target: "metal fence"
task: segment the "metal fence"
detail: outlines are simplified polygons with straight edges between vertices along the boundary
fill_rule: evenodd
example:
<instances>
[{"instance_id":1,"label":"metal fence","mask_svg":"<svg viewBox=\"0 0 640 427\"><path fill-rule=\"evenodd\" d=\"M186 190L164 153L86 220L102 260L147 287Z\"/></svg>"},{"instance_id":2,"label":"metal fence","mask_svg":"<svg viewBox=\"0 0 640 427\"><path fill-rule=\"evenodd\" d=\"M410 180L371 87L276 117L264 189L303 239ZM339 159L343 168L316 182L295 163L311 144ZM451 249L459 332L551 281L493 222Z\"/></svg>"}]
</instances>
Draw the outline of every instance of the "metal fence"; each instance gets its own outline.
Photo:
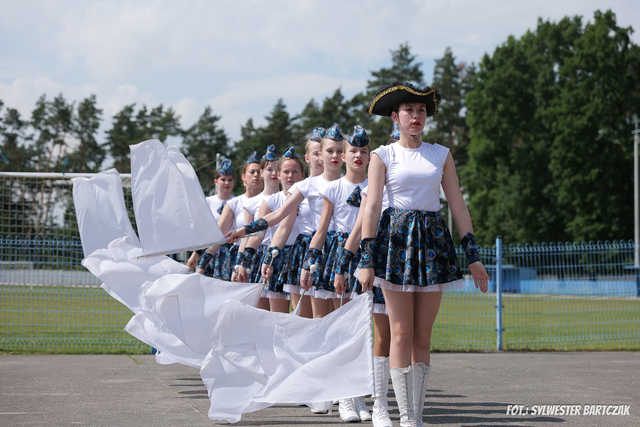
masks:
<instances>
[{"instance_id":1,"label":"metal fence","mask_svg":"<svg viewBox=\"0 0 640 427\"><path fill-rule=\"evenodd\" d=\"M488 294L481 294L474 286L467 272L464 288L444 294L432 338L432 348L437 351L476 351L540 349L559 350L586 349L640 349L640 292L638 270L633 268L633 241L514 245L497 245L480 249L481 258L492 278ZM75 174L0 174L0 351L77 352L148 352L149 348L124 332L123 327L133 314L101 289L98 281L80 265L82 254L72 202L70 180ZM123 179L126 204L132 211L127 179ZM461 265L466 265L463 252L458 250Z\"/></svg>"}]
</instances>

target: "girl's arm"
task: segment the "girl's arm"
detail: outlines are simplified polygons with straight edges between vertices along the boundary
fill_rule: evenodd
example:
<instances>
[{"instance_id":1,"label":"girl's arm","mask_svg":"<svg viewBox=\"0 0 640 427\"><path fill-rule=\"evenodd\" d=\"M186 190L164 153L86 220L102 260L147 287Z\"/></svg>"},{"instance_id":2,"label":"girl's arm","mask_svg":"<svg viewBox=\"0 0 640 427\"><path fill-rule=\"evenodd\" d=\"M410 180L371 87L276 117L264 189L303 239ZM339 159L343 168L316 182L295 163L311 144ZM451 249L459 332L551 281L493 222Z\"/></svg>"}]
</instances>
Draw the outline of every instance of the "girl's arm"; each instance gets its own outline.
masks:
<instances>
[{"instance_id":1,"label":"girl's arm","mask_svg":"<svg viewBox=\"0 0 640 427\"><path fill-rule=\"evenodd\" d=\"M265 234L261 232L250 236L244 239L240 249L242 249L242 263L235 266L235 275L234 277L235 281L244 282L248 280L247 268L251 264L256 253L256 250L262 242ZM261 218L271 212L266 200L263 200L256 215L256 219ZM246 213L248 219L249 212Z\"/></svg>"},{"instance_id":2,"label":"girl's arm","mask_svg":"<svg viewBox=\"0 0 640 427\"><path fill-rule=\"evenodd\" d=\"M450 152L447 156L443 170L442 185L450 209L454 218L459 235L463 237L463 246L470 244L475 246L475 239L473 236L473 228L470 214L461 192L454 162ZM485 268L480 260L471 259L469 266L476 287L480 289L483 293L487 291L489 277Z\"/></svg>"},{"instance_id":3,"label":"girl's arm","mask_svg":"<svg viewBox=\"0 0 640 427\"><path fill-rule=\"evenodd\" d=\"M375 240L382 203L382 198L386 175L386 168L381 158L375 152L371 156L368 172L368 192L367 203L363 210L364 211L362 223L361 257L359 265L360 271L358 278L363 289L371 289L373 285L374 274L373 265L373 257L375 249Z\"/></svg>"},{"instance_id":4,"label":"girl's arm","mask_svg":"<svg viewBox=\"0 0 640 427\"><path fill-rule=\"evenodd\" d=\"M366 196L363 194L361 198L360 208L353 228L350 232L341 255L337 260L338 264L336 273L334 277L334 286L338 295L342 295L346 288L346 280L344 275L347 271L348 265L358 249L361 234L362 224L366 202ZM369 290L363 288L363 292Z\"/></svg>"},{"instance_id":5,"label":"girl's arm","mask_svg":"<svg viewBox=\"0 0 640 427\"><path fill-rule=\"evenodd\" d=\"M271 240L270 248L276 247L280 252L284 248L295 223L297 216L297 210L293 213L289 214L279 225ZM272 273L272 265L263 263L261 269L262 276L265 280L269 280Z\"/></svg>"},{"instance_id":6,"label":"girl's arm","mask_svg":"<svg viewBox=\"0 0 640 427\"><path fill-rule=\"evenodd\" d=\"M267 223L262 226L262 230L277 224L290 214L296 212L298 206L304 198L299 190L295 190L293 194L287 199L283 206L265 216L264 218L259 218ZM247 225L239 228L230 232L225 235L227 242L232 242L245 236L247 226L251 228L255 224L247 223Z\"/></svg>"}]
</instances>

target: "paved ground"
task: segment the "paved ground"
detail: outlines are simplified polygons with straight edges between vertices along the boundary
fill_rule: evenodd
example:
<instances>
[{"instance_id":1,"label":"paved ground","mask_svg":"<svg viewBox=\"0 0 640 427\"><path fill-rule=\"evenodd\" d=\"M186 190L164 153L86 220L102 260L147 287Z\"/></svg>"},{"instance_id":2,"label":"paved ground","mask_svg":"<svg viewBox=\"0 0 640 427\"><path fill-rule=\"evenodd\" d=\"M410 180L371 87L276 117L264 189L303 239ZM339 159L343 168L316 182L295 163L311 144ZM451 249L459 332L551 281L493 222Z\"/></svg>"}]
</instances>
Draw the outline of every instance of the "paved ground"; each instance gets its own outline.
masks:
<instances>
[{"instance_id":1,"label":"paved ground","mask_svg":"<svg viewBox=\"0 0 640 427\"><path fill-rule=\"evenodd\" d=\"M424 416L425 423L444 425L482 426L493 425L541 426L550 425L583 426L640 425L640 352L586 353L501 353L479 354L435 354ZM0 426L50 425L161 426L211 426L215 424L206 418L209 403L206 391L195 369L179 366L157 366L152 356L70 355L1 355L0 360ZM332 416L312 415L307 408L290 405L281 405L247 415L240 425L299 426L334 426L342 424L334 411ZM630 405L630 416L509 415L506 411L509 404L521 404L533 412L533 405L552 404L578 404L583 412L585 404ZM398 423L396 404L392 402L394 422Z\"/></svg>"}]
</instances>

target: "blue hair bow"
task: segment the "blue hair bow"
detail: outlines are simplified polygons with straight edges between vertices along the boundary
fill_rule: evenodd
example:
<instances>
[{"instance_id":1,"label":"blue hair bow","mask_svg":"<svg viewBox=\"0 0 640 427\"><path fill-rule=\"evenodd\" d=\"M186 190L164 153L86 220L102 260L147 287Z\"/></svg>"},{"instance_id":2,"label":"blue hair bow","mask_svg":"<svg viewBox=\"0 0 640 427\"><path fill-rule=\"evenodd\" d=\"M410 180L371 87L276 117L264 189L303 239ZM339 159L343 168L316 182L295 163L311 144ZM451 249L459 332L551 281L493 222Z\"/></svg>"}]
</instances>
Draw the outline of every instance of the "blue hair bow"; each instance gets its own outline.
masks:
<instances>
[{"instance_id":1,"label":"blue hair bow","mask_svg":"<svg viewBox=\"0 0 640 427\"><path fill-rule=\"evenodd\" d=\"M270 144L267 148L266 153L262 156L262 160L271 161L276 160L278 157L276 153L276 148L274 144Z\"/></svg>"},{"instance_id":2,"label":"blue hair bow","mask_svg":"<svg viewBox=\"0 0 640 427\"><path fill-rule=\"evenodd\" d=\"M227 176L232 175L233 171L232 168L232 164L231 160L227 158L223 158L221 162L220 163L220 167L218 168L218 172L222 175L223 175Z\"/></svg>"},{"instance_id":3,"label":"blue hair bow","mask_svg":"<svg viewBox=\"0 0 640 427\"><path fill-rule=\"evenodd\" d=\"M321 127L315 127L312 131L308 139L313 141L320 142L325 135L326 131L325 128Z\"/></svg>"},{"instance_id":4,"label":"blue hair bow","mask_svg":"<svg viewBox=\"0 0 640 427\"><path fill-rule=\"evenodd\" d=\"M247 159L245 163L260 163L260 161L259 159L256 151L253 151Z\"/></svg>"},{"instance_id":5,"label":"blue hair bow","mask_svg":"<svg viewBox=\"0 0 640 427\"><path fill-rule=\"evenodd\" d=\"M327 138L336 141L343 141L344 139L338 124L334 123L330 128L326 129L325 134L325 138Z\"/></svg>"},{"instance_id":6,"label":"blue hair bow","mask_svg":"<svg viewBox=\"0 0 640 427\"><path fill-rule=\"evenodd\" d=\"M296 158L296 153L295 148L294 146L290 146L284 154L283 157L288 159L292 159Z\"/></svg>"}]
</instances>

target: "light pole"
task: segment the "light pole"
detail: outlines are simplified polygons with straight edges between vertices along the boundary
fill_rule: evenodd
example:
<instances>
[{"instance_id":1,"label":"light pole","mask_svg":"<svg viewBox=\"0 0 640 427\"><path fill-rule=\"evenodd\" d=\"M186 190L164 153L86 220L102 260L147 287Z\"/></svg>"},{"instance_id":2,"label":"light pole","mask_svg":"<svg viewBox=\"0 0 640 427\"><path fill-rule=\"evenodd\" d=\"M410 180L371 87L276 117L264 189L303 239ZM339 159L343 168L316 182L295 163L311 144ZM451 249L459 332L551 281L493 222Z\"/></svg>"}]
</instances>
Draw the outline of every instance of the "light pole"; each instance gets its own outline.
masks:
<instances>
[{"instance_id":1,"label":"light pole","mask_svg":"<svg viewBox=\"0 0 640 427\"><path fill-rule=\"evenodd\" d=\"M640 143L640 133L638 116L635 113L633 117L634 125L634 129L633 133L634 137L634 237L635 241L634 248L634 267L640 268L640 249L639 245L640 241L640 226L639 222L640 206L638 198L639 186L639 176L638 153L638 146Z\"/></svg>"}]
</instances>

